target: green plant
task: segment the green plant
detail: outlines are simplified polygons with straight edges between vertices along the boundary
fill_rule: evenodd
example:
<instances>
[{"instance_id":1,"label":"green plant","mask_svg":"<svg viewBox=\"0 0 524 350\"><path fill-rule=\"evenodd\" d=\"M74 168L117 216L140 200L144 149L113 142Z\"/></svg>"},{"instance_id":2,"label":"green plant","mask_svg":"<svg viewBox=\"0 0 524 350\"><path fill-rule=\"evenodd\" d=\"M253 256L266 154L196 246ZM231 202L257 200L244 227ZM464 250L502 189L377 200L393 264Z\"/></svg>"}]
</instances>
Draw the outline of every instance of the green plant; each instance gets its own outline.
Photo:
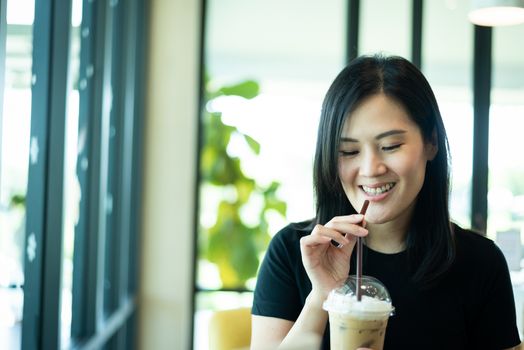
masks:
<instances>
[{"instance_id":1,"label":"green plant","mask_svg":"<svg viewBox=\"0 0 524 350\"><path fill-rule=\"evenodd\" d=\"M16 207L25 208L25 195L21 194L15 194L11 196L10 201L10 206L12 207Z\"/></svg>"},{"instance_id":2,"label":"green plant","mask_svg":"<svg viewBox=\"0 0 524 350\"><path fill-rule=\"evenodd\" d=\"M250 100L259 94L259 86L256 82L249 80L237 84L216 89L211 88L207 79L203 115L203 141L200 164L202 193L201 200L206 201L206 189L215 188L221 194L216 210L216 221L212 227L200 227L200 257L217 265L224 288L244 288L246 281L256 275L259 264L259 256L265 250L270 239L266 214L273 210L285 217L287 204L278 198L277 191L280 185L277 181L263 187L243 172L241 159L230 154L228 148L233 135L241 136L255 155L260 154L260 144L252 137L239 131L236 127L223 123L221 111L210 111L207 107L209 102L220 96L239 96ZM240 213L244 207L253 205L253 199L262 203L258 216L258 225L251 226L244 222Z\"/></svg>"}]
</instances>

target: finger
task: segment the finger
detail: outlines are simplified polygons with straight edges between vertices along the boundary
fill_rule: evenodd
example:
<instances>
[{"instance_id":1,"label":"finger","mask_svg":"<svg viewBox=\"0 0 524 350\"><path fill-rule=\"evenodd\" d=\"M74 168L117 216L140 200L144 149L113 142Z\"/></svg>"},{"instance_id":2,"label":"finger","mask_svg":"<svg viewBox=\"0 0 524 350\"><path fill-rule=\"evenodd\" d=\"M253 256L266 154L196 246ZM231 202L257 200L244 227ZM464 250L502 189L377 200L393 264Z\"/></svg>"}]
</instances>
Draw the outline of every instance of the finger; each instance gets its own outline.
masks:
<instances>
[{"instance_id":1,"label":"finger","mask_svg":"<svg viewBox=\"0 0 524 350\"><path fill-rule=\"evenodd\" d=\"M336 246L344 255L351 256L355 247L357 243L357 237L355 236L347 235L347 239L348 238L350 242L347 244L342 245L338 245Z\"/></svg>"},{"instance_id":2,"label":"finger","mask_svg":"<svg viewBox=\"0 0 524 350\"><path fill-rule=\"evenodd\" d=\"M362 227L362 220L357 223L351 223L346 221L338 220L332 220L326 224L325 227L335 230L344 234L349 234L353 236L357 236L362 237L366 236L368 234L368 230L364 227Z\"/></svg>"},{"instance_id":3,"label":"finger","mask_svg":"<svg viewBox=\"0 0 524 350\"><path fill-rule=\"evenodd\" d=\"M364 236L368 233L367 229L362 227L362 223L364 216L360 214L351 214L353 215L341 216L335 217L326 224L325 227L334 229L336 231L340 232L344 238L352 239L350 236ZM341 242L335 238L330 241L332 245L338 248L342 248L346 243Z\"/></svg>"},{"instance_id":4,"label":"finger","mask_svg":"<svg viewBox=\"0 0 524 350\"><path fill-rule=\"evenodd\" d=\"M346 233L321 225L316 225L313 231L312 230L311 236L316 236L321 235L319 236L329 237L329 238L337 243L342 245L347 244L350 242L350 236L346 237Z\"/></svg>"},{"instance_id":5,"label":"finger","mask_svg":"<svg viewBox=\"0 0 524 350\"><path fill-rule=\"evenodd\" d=\"M330 222L345 222L354 224L358 224L364 220L364 215L362 214L350 214L352 215L348 215L336 216L331 219Z\"/></svg>"},{"instance_id":6,"label":"finger","mask_svg":"<svg viewBox=\"0 0 524 350\"><path fill-rule=\"evenodd\" d=\"M309 234L311 235L303 236L300 240L301 245L306 246L311 246L324 245L332 240L331 239L331 238L326 236L315 234L317 235Z\"/></svg>"}]
</instances>

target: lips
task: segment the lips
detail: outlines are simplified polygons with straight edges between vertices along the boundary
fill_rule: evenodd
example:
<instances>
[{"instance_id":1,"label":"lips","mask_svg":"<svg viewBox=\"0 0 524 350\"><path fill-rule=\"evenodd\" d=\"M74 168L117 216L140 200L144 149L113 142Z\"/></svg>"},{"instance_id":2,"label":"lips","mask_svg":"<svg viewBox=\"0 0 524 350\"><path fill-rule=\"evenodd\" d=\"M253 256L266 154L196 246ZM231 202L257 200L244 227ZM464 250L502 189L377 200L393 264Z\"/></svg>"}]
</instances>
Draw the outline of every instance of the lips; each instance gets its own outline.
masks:
<instances>
[{"instance_id":1,"label":"lips","mask_svg":"<svg viewBox=\"0 0 524 350\"><path fill-rule=\"evenodd\" d=\"M383 185L379 186L374 186L372 187L363 185L359 187L366 193L366 194L372 196L377 196L388 192L397 184L394 182L390 182L392 183L387 183Z\"/></svg>"}]
</instances>

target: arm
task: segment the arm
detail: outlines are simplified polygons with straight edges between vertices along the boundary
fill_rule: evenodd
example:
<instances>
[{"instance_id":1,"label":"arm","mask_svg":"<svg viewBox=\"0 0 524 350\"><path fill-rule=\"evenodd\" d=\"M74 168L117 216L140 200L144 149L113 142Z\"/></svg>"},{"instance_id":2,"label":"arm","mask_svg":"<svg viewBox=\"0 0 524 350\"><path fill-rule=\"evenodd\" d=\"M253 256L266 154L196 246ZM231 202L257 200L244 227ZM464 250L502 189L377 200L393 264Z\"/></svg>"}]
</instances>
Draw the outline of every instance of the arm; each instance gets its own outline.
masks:
<instances>
[{"instance_id":1,"label":"arm","mask_svg":"<svg viewBox=\"0 0 524 350\"><path fill-rule=\"evenodd\" d=\"M322 305L324 298L310 294L306 300L304 307L297 320L293 325L280 345L284 346L295 343L305 334L316 334L321 338L324 333L326 327L328 316L327 312L323 310Z\"/></svg>"},{"instance_id":2,"label":"arm","mask_svg":"<svg viewBox=\"0 0 524 350\"><path fill-rule=\"evenodd\" d=\"M312 285L312 289L296 321L294 322L279 318L254 315L252 319L252 349L267 348L267 343L285 346L293 343L307 334L315 334L321 337L324 333L328 317L327 312L322 309L322 304L330 291L346 279L348 275L351 254L356 241L356 236L363 236L367 235L367 230L357 225L363 220L363 216L356 214L332 219L328 224L316 226L310 235L304 236L300 241L300 250L303 264ZM265 264L264 275L275 275L269 272L266 268L279 258L273 257L272 261ZM340 249L331 244L331 239L343 245ZM282 290L278 292L289 296L290 290ZM291 262L295 264L301 262Z\"/></svg>"},{"instance_id":3,"label":"arm","mask_svg":"<svg viewBox=\"0 0 524 350\"><path fill-rule=\"evenodd\" d=\"M264 316L252 315L251 348L252 350L263 349L268 349L268 344L280 344L286 335L292 327L294 322L278 318Z\"/></svg>"},{"instance_id":4,"label":"arm","mask_svg":"<svg viewBox=\"0 0 524 350\"><path fill-rule=\"evenodd\" d=\"M322 304L323 300L316 300L310 296L307 300L296 322L286 320L277 318L253 315L252 318L252 329L251 350L262 349L268 349L268 344L274 344L275 347L279 345L283 347L297 343L306 334L315 334L320 337L323 335L327 321L327 312L322 309Z\"/></svg>"}]
</instances>

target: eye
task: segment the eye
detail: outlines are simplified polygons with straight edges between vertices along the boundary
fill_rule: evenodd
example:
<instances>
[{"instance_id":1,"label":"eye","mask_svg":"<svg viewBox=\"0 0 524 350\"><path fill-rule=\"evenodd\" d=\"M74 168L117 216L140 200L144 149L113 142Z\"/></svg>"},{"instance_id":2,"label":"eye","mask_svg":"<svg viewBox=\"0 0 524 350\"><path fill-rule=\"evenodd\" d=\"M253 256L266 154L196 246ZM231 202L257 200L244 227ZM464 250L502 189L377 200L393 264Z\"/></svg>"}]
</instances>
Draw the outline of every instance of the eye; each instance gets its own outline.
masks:
<instances>
[{"instance_id":1,"label":"eye","mask_svg":"<svg viewBox=\"0 0 524 350\"><path fill-rule=\"evenodd\" d=\"M340 156L347 157L354 156L358 154L360 152L358 151L346 151L340 150L339 152Z\"/></svg>"},{"instance_id":2,"label":"eye","mask_svg":"<svg viewBox=\"0 0 524 350\"><path fill-rule=\"evenodd\" d=\"M401 147L403 145L401 144L397 144L390 146L386 146L382 147L382 150L388 152L393 151Z\"/></svg>"}]
</instances>

